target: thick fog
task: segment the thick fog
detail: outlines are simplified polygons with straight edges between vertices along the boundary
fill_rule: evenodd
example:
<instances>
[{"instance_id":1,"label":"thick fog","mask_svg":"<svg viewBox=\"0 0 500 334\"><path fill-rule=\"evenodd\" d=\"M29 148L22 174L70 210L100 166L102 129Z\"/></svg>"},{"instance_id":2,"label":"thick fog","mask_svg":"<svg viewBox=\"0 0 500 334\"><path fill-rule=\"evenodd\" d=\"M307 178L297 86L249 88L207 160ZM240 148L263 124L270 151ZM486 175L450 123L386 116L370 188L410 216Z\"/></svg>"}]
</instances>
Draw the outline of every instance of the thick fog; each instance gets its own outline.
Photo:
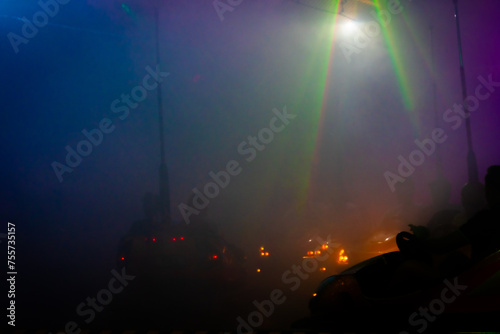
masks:
<instances>
[{"instance_id":1,"label":"thick fog","mask_svg":"<svg viewBox=\"0 0 500 334\"><path fill-rule=\"evenodd\" d=\"M115 265L119 242L135 222L144 218L142 199L146 193L159 193L160 146L157 86L160 81L164 121L165 156L168 168L170 207L173 226L209 220L223 238L242 250L249 259L262 244L272 249L281 269L302 261L298 244L308 238L328 237L355 249L359 240L395 230L383 220L398 204L395 188L409 177L415 185L414 203L423 208L430 205L429 183L437 177L436 161L441 154L443 175L452 183L451 203L460 204L460 189L468 180L465 119L453 108L462 102L459 53L453 1L403 0L396 9L380 0L382 10L390 16L378 16L370 1L346 1L342 12L328 1L297 0L207 1L60 1L44 10L44 1L1 1L0 5L0 67L2 182L0 190L3 226L10 222L16 225L18 324L30 325L30 320L59 327L75 316L75 305L105 286ZM460 26L467 94L477 97L479 84L481 98L469 99L472 140L481 181L489 165L499 164L500 40L500 5L493 0L459 1ZM427 152L411 156L420 143L432 140ZM285 326L286 315L279 315L266 326ZM251 306L252 296L238 302L244 315ZM400 173L401 157L411 165L407 176ZM307 304L295 305L292 297L285 308L307 310ZM157 41L155 32L156 14L159 20ZM309 280L312 289L320 280ZM198 209L192 202L198 196ZM267 286L259 291L268 295Z\"/></svg>"}]
</instances>

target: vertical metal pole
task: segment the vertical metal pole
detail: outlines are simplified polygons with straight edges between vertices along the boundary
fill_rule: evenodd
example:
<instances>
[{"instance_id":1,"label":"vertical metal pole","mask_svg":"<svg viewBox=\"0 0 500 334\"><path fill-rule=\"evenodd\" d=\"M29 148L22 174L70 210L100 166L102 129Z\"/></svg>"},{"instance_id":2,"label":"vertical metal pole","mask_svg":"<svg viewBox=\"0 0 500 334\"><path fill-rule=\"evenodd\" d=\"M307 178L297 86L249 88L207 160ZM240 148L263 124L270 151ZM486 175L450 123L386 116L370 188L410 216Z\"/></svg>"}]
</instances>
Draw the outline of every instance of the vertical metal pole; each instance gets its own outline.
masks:
<instances>
[{"instance_id":1,"label":"vertical metal pole","mask_svg":"<svg viewBox=\"0 0 500 334\"><path fill-rule=\"evenodd\" d=\"M433 99L434 119L434 123L435 128L439 128L439 116L437 108L437 89L435 69L434 46L434 42L433 27L432 25L428 28L430 29L431 47L431 65L433 78L432 82L433 92ZM441 146L437 144L436 151L436 173L437 178L443 177L443 168Z\"/></svg>"},{"instance_id":2,"label":"vertical metal pole","mask_svg":"<svg viewBox=\"0 0 500 334\"><path fill-rule=\"evenodd\" d=\"M465 99L467 98L466 84L465 71L464 67L461 39L458 10L458 0L453 0L455 11L455 16L457 33L460 67L460 71L462 90L463 105L465 110L465 120L467 140L468 150L467 158L468 172L468 183L478 183L479 181L477 162L475 154L473 150L470 117L470 113L465 103Z\"/></svg>"},{"instance_id":3,"label":"vertical metal pole","mask_svg":"<svg viewBox=\"0 0 500 334\"><path fill-rule=\"evenodd\" d=\"M157 92L158 115L159 125L160 153L160 159L161 159L159 171L159 180L160 206L162 222L169 224L171 223L170 208L169 180L168 175L168 170L166 160L164 137L164 120L162 98L162 89L161 82L158 81ZM159 37L159 5L156 10L156 60L157 66L160 66Z\"/></svg>"}]
</instances>

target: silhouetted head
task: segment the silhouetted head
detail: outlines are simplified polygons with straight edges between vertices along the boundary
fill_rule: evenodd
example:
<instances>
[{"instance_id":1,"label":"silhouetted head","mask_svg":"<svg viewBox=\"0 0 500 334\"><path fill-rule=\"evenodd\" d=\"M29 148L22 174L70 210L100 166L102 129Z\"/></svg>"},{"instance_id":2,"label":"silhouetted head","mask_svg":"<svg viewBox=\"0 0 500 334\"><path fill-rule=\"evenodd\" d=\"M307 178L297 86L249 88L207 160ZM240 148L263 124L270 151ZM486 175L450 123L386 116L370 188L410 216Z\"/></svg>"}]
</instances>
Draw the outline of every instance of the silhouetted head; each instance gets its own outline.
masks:
<instances>
[{"instance_id":1,"label":"silhouetted head","mask_svg":"<svg viewBox=\"0 0 500 334\"><path fill-rule=\"evenodd\" d=\"M451 185L449 181L444 177L438 177L437 179L429 183L430 193L433 205L444 205L448 203L450 199L451 195Z\"/></svg>"},{"instance_id":2,"label":"silhouetted head","mask_svg":"<svg viewBox=\"0 0 500 334\"><path fill-rule=\"evenodd\" d=\"M500 208L500 165L493 165L488 168L487 173L485 177L485 190L486 200L490 208Z\"/></svg>"},{"instance_id":3,"label":"silhouetted head","mask_svg":"<svg viewBox=\"0 0 500 334\"><path fill-rule=\"evenodd\" d=\"M461 191L461 202L467 216L470 217L472 216L481 210L486 206L484 185L478 182L474 182L472 183L468 183L464 185Z\"/></svg>"}]
</instances>

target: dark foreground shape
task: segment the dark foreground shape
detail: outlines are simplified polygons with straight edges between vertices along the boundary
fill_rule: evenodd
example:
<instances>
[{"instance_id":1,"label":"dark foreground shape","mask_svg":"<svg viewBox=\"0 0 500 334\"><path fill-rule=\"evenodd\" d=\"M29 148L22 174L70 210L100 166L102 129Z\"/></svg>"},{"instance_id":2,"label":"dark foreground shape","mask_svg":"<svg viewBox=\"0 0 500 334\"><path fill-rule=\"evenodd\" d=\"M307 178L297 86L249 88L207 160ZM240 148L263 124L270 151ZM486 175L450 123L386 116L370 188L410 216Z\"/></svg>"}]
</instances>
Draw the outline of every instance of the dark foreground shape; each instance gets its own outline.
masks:
<instances>
[{"instance_id":1,"label":"dark foreground shape","mask_svg":"<svg viewBox=\"0 0 500 334\"><path fill-rule=\"evenodd\" d=\"M500 250L482 261L453 277L415 281L408 280L400 281L395 280L394 273L403 263L407 263L407 257L400 252L393 252L374 257L326 279L321 283L309 305L311 317L296 322L293 327L337 332L359 330L405 333L442 332L471 330L476 331L498 330L500 324L497 319L500 315Z\"/></svg>"}]
</instances>

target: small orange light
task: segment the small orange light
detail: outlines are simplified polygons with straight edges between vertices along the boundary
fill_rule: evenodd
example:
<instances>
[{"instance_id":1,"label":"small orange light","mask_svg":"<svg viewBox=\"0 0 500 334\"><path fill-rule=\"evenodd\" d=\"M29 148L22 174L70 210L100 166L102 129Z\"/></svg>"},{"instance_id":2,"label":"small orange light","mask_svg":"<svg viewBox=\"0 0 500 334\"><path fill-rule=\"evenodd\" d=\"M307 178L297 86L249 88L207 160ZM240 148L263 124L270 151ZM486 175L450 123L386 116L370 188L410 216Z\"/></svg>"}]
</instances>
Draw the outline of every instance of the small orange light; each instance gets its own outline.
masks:
<instances>
[{"instance_id":1,"label":"small orange light","mask_svg":"<svg viewBox=\"0 0 500 334\"><path fill-rule=\"evenodd\" d=\"M259 267L256 271L260 273L261 271L261 269Z\"/></svg>"},{"instance_id":2,"label":"small orange light","mask_svg":"<svg viewBox=\"0 0 500 334\"><path fill-rule=\"evenodd\" d=\"M313 297L317 296L317 293L313 293Z\"/></svg>"},{"instance_id":3,"label":"small orange light","mask_svg":"<svg viewBox=\"0 0 500 334\"><path fill-rule=\"evenodd\" d=\"M263 252L261 252L261 256L265 256L265 253Z\"/></svg>"},{"instance_id":4,"label":"small orange light","mask_svg":"<svg viewBox=\"0 0 500 334\"><path fill-rule=\"evenodd\" d=\"M320 271L326 271L326 267L322 267L321 266Z\"/></svg>"},{"instance_id":5,"label":"small orange light","mask_svg":"<svg viewBox=\"0 0 500 334\"><path fill-rule=\"evenodd\" d=\"M308 250L307 255L314 255L314 252L313 251L309 251Z\"/></svg>"},{"instance_id":6,"label":"small orange light","mask_svg":"<svg viewBox=\"0 0 500 334\"><path fill-rule=\"evenodd\" d=\"M326 244L323 244L321 247L322 250L325 250L329 248L330 247Z\"/></svg>"},{"instance_id":7,"label":"small orange light","mask_svg":"<svg viewBox=\"0 0 500 334\"><path fill-rule=\"evenodd\" d=\"M343 249L341 249L339 253L338 261L336 261L340 264L347 264L348 262L348 257L347 255L343 255L345 254L345 250Z\"/></svg>"},{"instance_id":8,"label":"small orange light","mask_svg":"<svg viewBox=\"0 0 500 334\"><path fill-rule=\"evenodd\" d=\"M263 251L264 249L264 247L260 247L260 251Z\"/></svg>"},{"instance_id":9,"label":"small orange light","mask_svg":"<svg viewBox=\"0 0 500 334\"><path fill-rule=\"evenodd\" d=\"M320 255L321 253L322 252L318 250L313 253L316 255Z\"/></svg>"},{"instance_id":10,"label":"small orange light","mask_svg":"<svg viewBox=\"0 0 500 334\"><path fill-rule=\"evenodd\" d=\"M269 256L269 252L265 252L265 256Z\"/></svg>"}]
</instances>

